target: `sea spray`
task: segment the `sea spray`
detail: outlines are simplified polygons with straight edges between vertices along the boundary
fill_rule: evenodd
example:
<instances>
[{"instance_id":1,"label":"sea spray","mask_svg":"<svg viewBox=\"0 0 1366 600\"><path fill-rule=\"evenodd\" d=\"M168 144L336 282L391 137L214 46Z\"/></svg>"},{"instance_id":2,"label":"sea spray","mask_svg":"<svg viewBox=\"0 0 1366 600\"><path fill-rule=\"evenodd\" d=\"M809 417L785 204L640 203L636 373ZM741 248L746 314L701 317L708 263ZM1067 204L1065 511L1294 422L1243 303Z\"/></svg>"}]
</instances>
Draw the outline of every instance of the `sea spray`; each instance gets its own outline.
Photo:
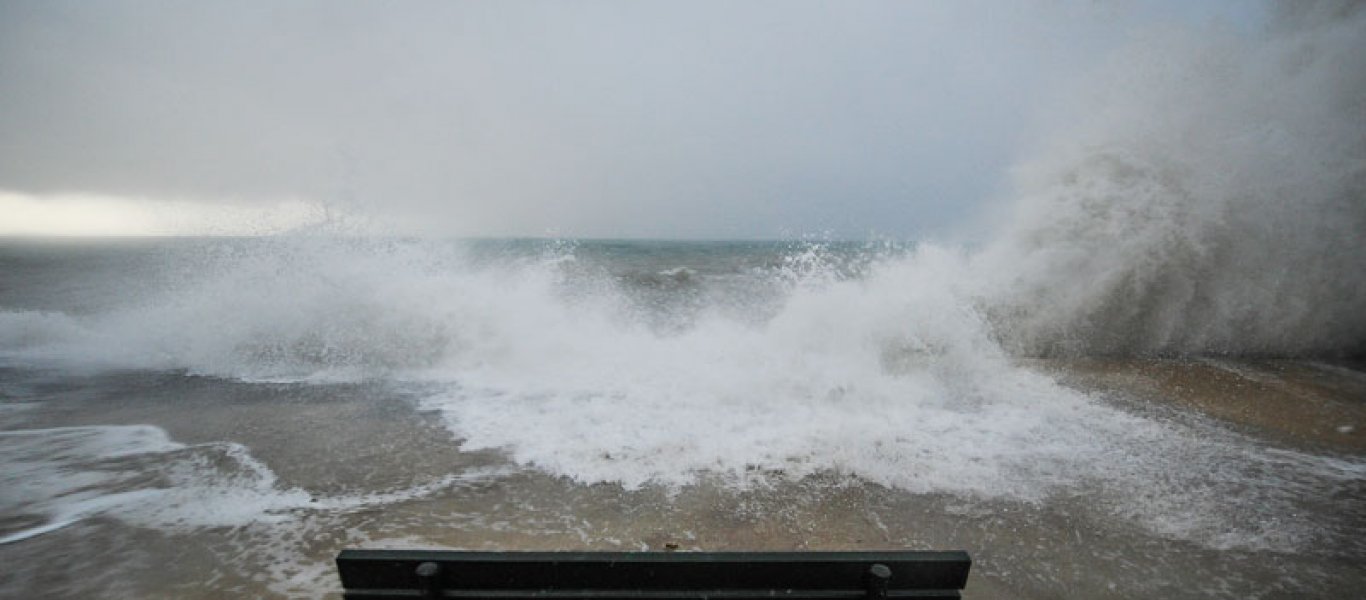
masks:
<instances>
[{"instance_id":1,"label":"sea spray","mask_svg":"<svg viewBox=\"0 0 1366 600\"><path fill-rule=\"evenodd\" d=\"M1264 33L1241 36L1219 31L1154 32L1111 60L1085 96L1090 106L1017 169L1017 199L1005 230L975 261L973 277L988 288L982 300L999 338L1016 355L1176 354L1289 355L1358 352L1366 338L1366 121L1366 14L1359 4L1285 3L1280 18Z\"/></svg>"}]
</instances>

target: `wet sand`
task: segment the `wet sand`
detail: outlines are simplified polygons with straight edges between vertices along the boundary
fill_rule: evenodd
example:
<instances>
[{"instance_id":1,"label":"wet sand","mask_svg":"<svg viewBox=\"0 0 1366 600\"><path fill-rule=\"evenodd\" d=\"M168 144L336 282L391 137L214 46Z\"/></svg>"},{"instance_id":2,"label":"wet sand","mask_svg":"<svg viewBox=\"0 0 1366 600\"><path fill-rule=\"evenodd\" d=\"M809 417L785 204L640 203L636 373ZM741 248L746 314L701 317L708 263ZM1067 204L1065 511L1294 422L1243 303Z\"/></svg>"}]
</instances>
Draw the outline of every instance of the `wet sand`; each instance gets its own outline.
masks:
<instances>
[{"instance_id":1,"label":"wet sand","mask_svg":"<svg viewBox=\"0 0 1366 600\"><path fill-rule=\"evenodd\" d=\"M1030 366L1050 374L1072 387L1134 405L1194 411L1254 434L1286 443L1313 448L1326 448L1357 453L1366 452L1366 363L1341 361L1185 359L1090 359L1061 361L1031 361Z\"/></svg>"},{"instance_id":2,"label":"wet sand","mask_svg":"<svg viewBox=\"0 0 1366 600\"><path fill-rule=\"evenodd\" d=\"M1184 598L1269 596L1348 597L1366 586L1357 545L1313 547L1296 552L1218 547L1158 534L1120 518L1083 488L1038 502L975 499L943 494L911 494L831 473L795 481L758 475L750 487L710 481L683 488L626 490L614 484L582 485L512 464L496 452L462 453L436 415L415 409L423 389L396 390L377 385L299 386L237 383L178 375L134 373L77 377L8 372L5 378L29 382L5 389L4 430L153 423L183 445L235 440L279 476L278 487L306 489L312 499L275 511L280 521L159 531L96 515L56 531L0 546L0 597L338 597L331 559L342 547L405 547L507 550L728 550L967 549L975 560L965 598ZM1357 459L1366 456L1366 374L1356 366L1294 361L1085 360L1029 362L1030 367L1133 413L1234 431L1272 447ZM1366 483L1356 480L1306 504L1308 511L1360 513L1366 498ZM337 499L414 489L454 473L459 477L429 491L337 504ZM33 515L12 514L0 519L0 535L33 525Z\"/></svg>"}]
</instances>

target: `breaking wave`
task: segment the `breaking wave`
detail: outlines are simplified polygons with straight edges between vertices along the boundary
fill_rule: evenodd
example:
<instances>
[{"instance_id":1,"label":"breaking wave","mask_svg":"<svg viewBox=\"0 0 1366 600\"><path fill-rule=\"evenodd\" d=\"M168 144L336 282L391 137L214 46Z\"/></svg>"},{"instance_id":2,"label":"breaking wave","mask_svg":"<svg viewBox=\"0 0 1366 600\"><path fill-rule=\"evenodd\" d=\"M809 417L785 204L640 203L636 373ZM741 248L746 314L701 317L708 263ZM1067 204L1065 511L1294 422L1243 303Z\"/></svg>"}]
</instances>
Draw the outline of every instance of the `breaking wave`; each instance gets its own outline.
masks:
<instances>
[{"instance_id":1,"label":"breaking wave","mask_svg":"<svg viewBox=\"0 0 1366 600\"><path fill-rule=\"evenodd\" d=\"M852 273L828 244L793 245L774 262L723 274L748 281L724 294L709 294L723 278L694 264L636 265L616 278L578 256L572 244L478 260L448 244L285 238L218 257L157 298L90 316L11 310L0 311L0 350L243 377L377 376L420 367L496 367L507 359L520 368L575 354L581 346L631 347L656 334L713 337L723 343L759 330L773 348L826 343L826 333L921 351L963 343L1002 349L1009 356L1124 354L1320 355L1360 351L1366 335L1366 125L1366 11L1352 5L1295 3L1265 32L1249 36L1217 31L1154 33L1108 64L1097 84L1081 94L1092 107L1017 168L1015 200L996 239L971 252L924 245L911 252L874 252ZM688 314L664 332L640 324L680 310ZM944 331L944 321L963 324L961 331Z\"/></svg>"}]
</instances>

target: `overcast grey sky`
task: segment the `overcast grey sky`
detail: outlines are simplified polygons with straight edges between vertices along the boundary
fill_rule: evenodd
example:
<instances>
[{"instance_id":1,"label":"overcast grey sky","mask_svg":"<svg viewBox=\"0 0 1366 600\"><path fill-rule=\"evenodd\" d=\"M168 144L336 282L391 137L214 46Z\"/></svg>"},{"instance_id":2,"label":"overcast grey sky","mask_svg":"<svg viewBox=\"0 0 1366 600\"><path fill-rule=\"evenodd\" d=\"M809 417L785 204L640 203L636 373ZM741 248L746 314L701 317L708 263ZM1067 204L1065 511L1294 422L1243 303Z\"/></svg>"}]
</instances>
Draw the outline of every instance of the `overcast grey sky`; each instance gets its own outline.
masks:
<instances>
[{"instance_id":1,"label":"overcast grey sky","mask_svg":"<svg viewBox=\"0 0 1366 600\"><path fill-rule=\"evenodd\" d=\"M1260 3L1002 1L978 2L175 2L0 1L0 189L23 196L38 209L65 194L211 205L267 205L289 199L327 203L340 212L381 216L401 230L448 235L555 235L580 237L763 238L811 234L914 237L952 229L1006 189L1007 169L1058 115L1048 111L1109 54L1143 31L1164 27L1259 27Z\"/></svg>"}]
</instances>

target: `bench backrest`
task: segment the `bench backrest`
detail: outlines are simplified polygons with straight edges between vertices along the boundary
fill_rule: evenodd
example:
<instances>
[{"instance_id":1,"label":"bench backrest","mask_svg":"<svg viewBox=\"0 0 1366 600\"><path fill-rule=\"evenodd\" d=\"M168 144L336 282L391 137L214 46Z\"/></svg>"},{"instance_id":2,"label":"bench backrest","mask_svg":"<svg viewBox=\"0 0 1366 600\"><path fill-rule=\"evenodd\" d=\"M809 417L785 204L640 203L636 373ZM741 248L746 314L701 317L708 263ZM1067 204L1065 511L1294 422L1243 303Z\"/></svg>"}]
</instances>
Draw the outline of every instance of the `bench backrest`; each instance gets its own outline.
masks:
<instances>
[{"instance_id":1,"label":"bench backrest","mask_svg":"<svg viewBox=\"0 0 1366 600\"><path fill-rule=\"evenodd\" d=\"M497 598L501 600L585 600L589 598L671 600L786 598L804 600L874 598L959 598L971 565L969 554L960 551L932 552L891 551L885 552L477 552L400 550L343 550L336 560L347 600L410 598Z\"/></svg>"}]
</instances>

